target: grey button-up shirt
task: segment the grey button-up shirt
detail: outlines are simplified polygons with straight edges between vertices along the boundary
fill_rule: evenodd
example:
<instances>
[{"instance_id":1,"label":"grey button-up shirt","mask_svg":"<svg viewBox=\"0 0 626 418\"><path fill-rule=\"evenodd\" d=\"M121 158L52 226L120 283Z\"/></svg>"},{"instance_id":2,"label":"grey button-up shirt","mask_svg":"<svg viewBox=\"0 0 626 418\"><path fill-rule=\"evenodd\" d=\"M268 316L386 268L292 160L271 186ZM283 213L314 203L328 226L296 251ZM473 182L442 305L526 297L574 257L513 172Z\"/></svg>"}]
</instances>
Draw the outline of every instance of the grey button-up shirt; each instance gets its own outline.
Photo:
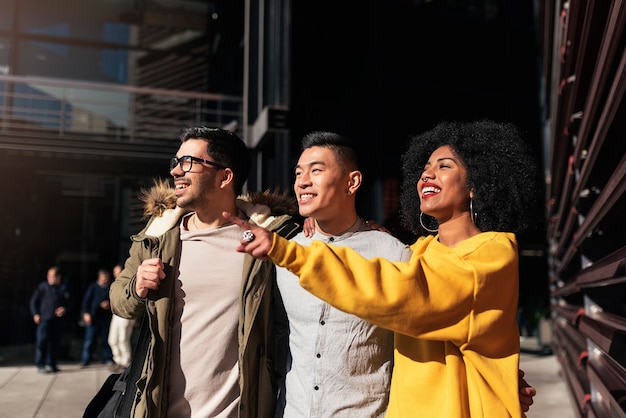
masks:
<instances>
[{"instance_id":1,"label":"grey button-up shirt","mask_svg":"<svg viewBox=\"0 0 626 418\"><path fill-rule=\"evenodd\" d=\"M301 288L296 277L284 268L278 268L277 281L289 322L289 358L285 360L286 376L276 416L288 418L308 417L333 418L341 417L354 418L383 417L386 410L393 363L393 333L373 325L353 315L339 311ZM408 261L411 253L407 246L389 234L372 230L360 220L348 231L340 236L327 236L317 233L311 238L306 238L301 232L292 240L307 246L313 240L320 240L337 245L351 247L367 258L379 256L395 261Z\"/></svg>"}]
</instances>

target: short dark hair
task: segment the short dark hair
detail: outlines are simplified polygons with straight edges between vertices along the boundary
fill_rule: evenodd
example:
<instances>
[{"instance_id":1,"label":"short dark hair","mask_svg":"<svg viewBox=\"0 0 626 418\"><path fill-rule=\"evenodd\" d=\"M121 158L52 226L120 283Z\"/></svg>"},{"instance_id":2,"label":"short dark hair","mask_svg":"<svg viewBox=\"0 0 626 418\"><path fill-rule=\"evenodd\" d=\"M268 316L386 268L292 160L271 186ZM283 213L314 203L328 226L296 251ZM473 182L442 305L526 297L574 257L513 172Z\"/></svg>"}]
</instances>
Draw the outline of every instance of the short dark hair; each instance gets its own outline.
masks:
<instances>
[{"instance_id":1,"label":"short dark hair","mask_svg":"<svg viewBox=\"0 0 626 418\"><path fill-rule=\"evenodd\" d=\"M207 141L207 153L216 162L231 169L234 174L235 194L241 194L243 186L247 179L250 171L251 164L249 151L243 140L233 132L219 128L212 128L204 126L195 126L184 129L179 136L182 143L190 139L201 139Z\"/></svg>"},{"instance_id":2,"label":"short dark hair","mask_svg":"<svg viewBox=\"0 0 626 418\"><path fill-rule=\"evenodd\" d=\"M303 151L314 146L330 148L335 154L339 163L343 166L343 168L349 171L358 169L358 158L356 146L352 140L345 136L336 133L324 131L313 131L303 137L301 144L301 151Z\"/></svg>"},{"instance_id":3,"label":"short dark hair","mask_svg":"<svg viewBox=\"0 0 626 418\"><path fill-rule=\"evenodd\" d=\"M443 146L450 146L467 171L467 187L473 191L472 207L474 212L478 214L475 225L482 231L521 232L528 227L535 212L539 175L535 161L532 157L518 129L512 124L485 120L473 122L442 122L429 131L412 137L408 149L402 156L403 183L400 201L401 205L401 219L404 226L413 232L421 235L427 233L419 223L420 201L415 187L431 154L437 149Z\"/></svg>"},{"instance_id":4,"label":"short dark hair","mask_svg":"<svg viewBox=\"0 0 626 418\"><path fill-rule=\"evenodd\" d=\"M111 276L111 274L109 270L105 268L99 268L97 271L97 275L105 274L106 275Z\"/></svg>"}]
</instances>

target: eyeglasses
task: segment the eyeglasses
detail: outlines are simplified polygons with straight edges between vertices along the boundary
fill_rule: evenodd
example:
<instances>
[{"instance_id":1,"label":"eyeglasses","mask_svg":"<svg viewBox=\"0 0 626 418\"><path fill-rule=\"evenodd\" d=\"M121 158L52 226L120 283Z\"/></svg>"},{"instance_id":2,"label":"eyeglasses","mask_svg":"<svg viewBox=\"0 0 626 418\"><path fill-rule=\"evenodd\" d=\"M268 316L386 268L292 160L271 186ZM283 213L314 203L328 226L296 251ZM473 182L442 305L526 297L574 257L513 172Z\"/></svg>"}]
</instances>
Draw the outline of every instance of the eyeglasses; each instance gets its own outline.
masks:
<instances>
[{"instance_id":1,"label":"eyeglasses","mask_svg":"<svg viewBox=\"0 0 626 418\"><path fill-rule=\"evenodd\" d=\"M182 171L187 172L191 171L194 162L202 163L222 169L228 168L221 164L215 162L192 156L187 155L185 156L177 157L173 157L170 161L170 171L175 169L179 165Z\"/></svg>"}]
</instances>

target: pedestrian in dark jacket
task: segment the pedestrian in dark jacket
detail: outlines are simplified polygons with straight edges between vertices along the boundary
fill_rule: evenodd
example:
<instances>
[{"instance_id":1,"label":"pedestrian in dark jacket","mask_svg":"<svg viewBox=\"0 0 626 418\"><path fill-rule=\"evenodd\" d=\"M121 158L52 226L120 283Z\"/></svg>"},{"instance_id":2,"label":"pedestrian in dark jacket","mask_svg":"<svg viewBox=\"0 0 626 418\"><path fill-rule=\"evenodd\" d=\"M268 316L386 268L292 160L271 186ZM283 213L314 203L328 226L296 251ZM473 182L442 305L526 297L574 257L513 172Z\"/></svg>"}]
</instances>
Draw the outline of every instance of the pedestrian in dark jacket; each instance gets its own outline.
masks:
<instances>
[{"instance_id":1,"label":"pedestrian in dark jacket","mask_svg":"<svg viewBox=\"0 0 626 418\"><path fill-rule=\"evenodd\" d=\"M93 349L97 339L99 338L102 345L102 363L107 364L112 364L112 352L108 342L108 336L112 313L111 312L109 298L109 291L111 279L110 273L104 269L98 270L98 278L88 286L82 301L82 313L85 326L85 338L81 358L81 365L86 368L91 362Z\"/></svg>"},{"instance_id":2,"label":"pedestrian in dark jacket","mask_svg":"<svg viewBox=\"0 0 626 418\"><path fill-rule=\"evenodd\" d=\"M54 266L48 269L47 280L40 283L32 294L29 304L34 323L37 324L36 338L35 361L39 373L54 373L59 371L57 366L58 350L65 326L64 319L69 305L70 295L68 286L62 283L62 278L58 267Z\"/></svg>"}]
</instances>

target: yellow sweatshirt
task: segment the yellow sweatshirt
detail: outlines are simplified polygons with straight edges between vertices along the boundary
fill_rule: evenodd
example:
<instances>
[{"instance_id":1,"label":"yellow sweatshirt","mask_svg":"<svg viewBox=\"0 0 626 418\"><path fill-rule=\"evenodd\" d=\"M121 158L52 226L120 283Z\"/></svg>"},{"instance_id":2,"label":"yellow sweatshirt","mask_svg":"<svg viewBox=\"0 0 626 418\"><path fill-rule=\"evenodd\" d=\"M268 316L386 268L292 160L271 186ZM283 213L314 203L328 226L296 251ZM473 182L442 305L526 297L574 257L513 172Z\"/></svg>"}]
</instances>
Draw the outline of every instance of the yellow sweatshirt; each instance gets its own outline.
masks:
<instances>
[{"instance_id":1,"label":"yellow sweatshirt","mask_svg":"<svg viewBox=\"0 0 626 418\"><path fill-rule=\"evenodd\" d=\"M366 259L348 247L337 247L317 241L307 248L274 235L272 248L268 255L276 264L287 268L299 277L302 287L334 306L395 332L394 368L387 417L435 418L522 417L518 390L519 336L516 315L518 292L518 260L516 238L512 233L485 232L468 239L453 248L445 247L432 236L420 238L411 247L413 255L409 262L393 262L380 258Z\"/></svg>"}]
</instances>

